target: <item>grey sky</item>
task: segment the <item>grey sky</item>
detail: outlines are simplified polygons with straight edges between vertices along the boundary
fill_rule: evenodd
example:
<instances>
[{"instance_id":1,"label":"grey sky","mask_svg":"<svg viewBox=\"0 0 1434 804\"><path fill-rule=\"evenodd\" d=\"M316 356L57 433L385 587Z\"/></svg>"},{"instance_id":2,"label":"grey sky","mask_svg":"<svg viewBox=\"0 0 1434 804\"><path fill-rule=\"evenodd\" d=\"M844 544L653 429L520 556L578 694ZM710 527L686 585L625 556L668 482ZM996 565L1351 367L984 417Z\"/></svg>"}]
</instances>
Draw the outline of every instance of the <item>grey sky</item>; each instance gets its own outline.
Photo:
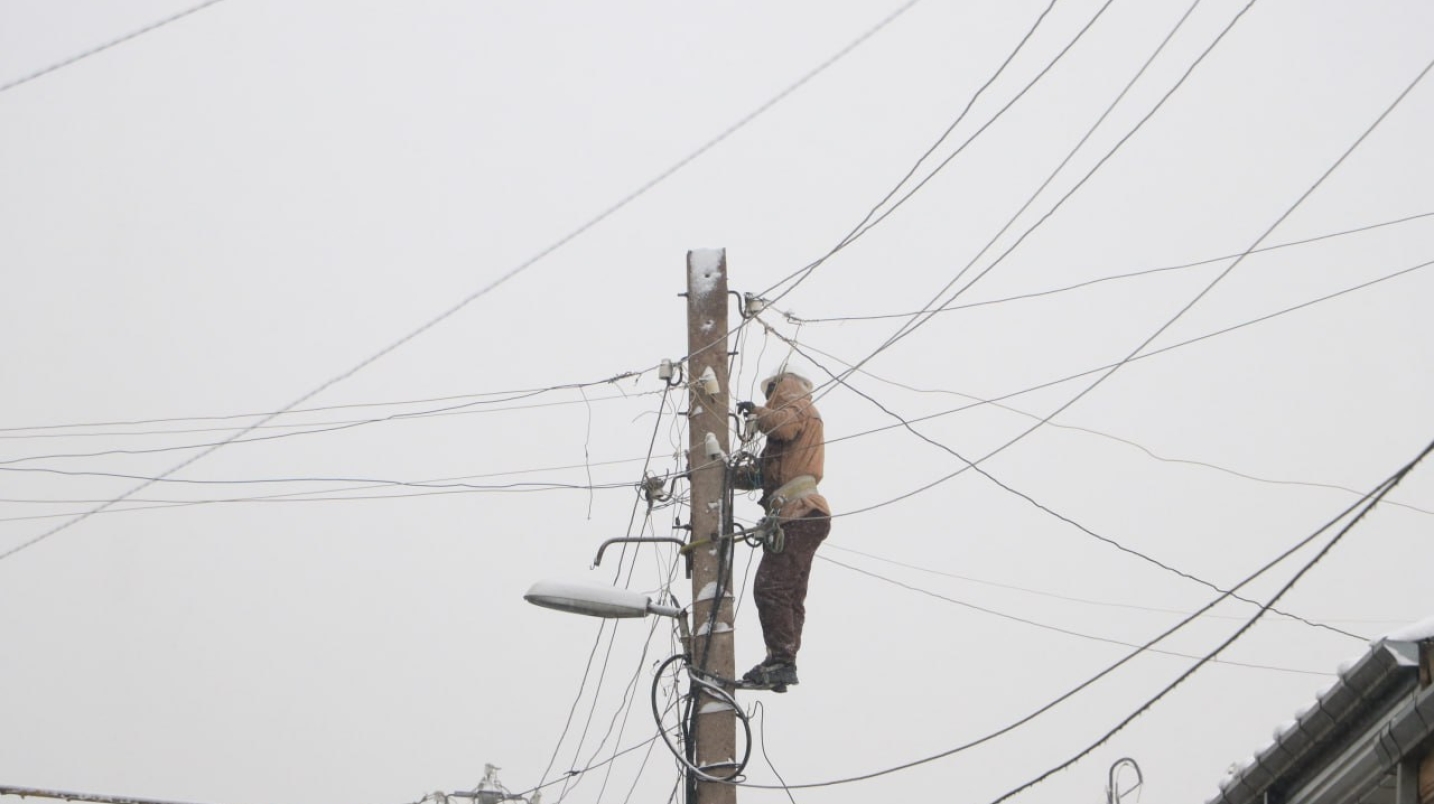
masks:
<instances>
[{"instance_id":1,"label":"grey sky","mask_svg":"<svg viewBox=\"0 0 1434 804\"><path fill-rule=\"evenodd\" d=\"M524 605L521 592L544 576L612 583L620 562L587 570L602 539L629 534L641 472L674 472L684 439L681 389L665 397L653 367L684 352L684 252L725 246L732 290L761 292L829 252L917 163L1041 14L1046 2L923 2L672 176L503 283L493 284L720 135L896 10L900 3L283 3L230 0L0 94L0 315L7 337L0 359L0 553L55 532L0 561L0 783L223 804L398 804L475 785L489 761L514 791L552 780L654 735L646 698L651 667L673 651L665 623L605 629L580 698L599 624ZM1431 440L1434 255L1433 90L1425 80L1304 200L1296 204L1433 60L1434 7L1422 2L1256 2L1156 113L1045 221L1031 228L1157 104L1246 3L1206 0L1030 210L980 254L1114 100L1191 3L1115 1L1056 66L895 212L785 295L765 320L804 350L792 360L818 381L873 354L906 319L840 320L918 311L970 262L957 306L932 318L820 398L831 442L823 491L839 516L814 571L800 688L762 701L766 753L787 783L808 784L868 773L945 751L1006 726L1095 674L1216 594L1090 535L1094 533L1215 584L1232 584L1311 533L1410 459ZM1227 766L1255 752L1363 642L1274 615L1090 757L1017 798L1024 803L1099 800L1111 762L1132 755L1146 772L1145 803L1204 801ZM1032 724L970 751L880 779L796 793L797 801L991 800L1084 748L1239 626L1253 606L1230 603ZM1280 601L1279 608L1367 637L1429 615L1431 471L1416 472ZM194 5L0 0L0 86ZM924 178L1034 78L1102 5L1063 0L917 175ZM676 772L660 746L569 781L568 802L666 801ZM1085 531L968 470L957 457L912 435L857 390L969 459L1001 447L1068 402L1208 290L1136 359L982 468ZM751 325L735 340L738 400L790 352L787 344ZM658 590L673 559L666 550L628 553L622 583ZM225 446L175 471L198 452L165 448L217 443L302 398L298 409L243 437L330 430ZM747 600L738 612L738 666L761 653L757 621ZM1313 545L1243 592L1264 599L1315 554ZM682 508L656 510L644 532L668 535ZM111 510L64 523L171 471ZM1240 259L1185 265L1378 225ZM1176 345L1326 297L1325 301L1180 347ZM1043 295L1037 293L1156 268L1171 269ZM742 801L786 802L782 791L750 789ZM748 781L777 781L758 751Z\"/></svg>"}]
</instances>

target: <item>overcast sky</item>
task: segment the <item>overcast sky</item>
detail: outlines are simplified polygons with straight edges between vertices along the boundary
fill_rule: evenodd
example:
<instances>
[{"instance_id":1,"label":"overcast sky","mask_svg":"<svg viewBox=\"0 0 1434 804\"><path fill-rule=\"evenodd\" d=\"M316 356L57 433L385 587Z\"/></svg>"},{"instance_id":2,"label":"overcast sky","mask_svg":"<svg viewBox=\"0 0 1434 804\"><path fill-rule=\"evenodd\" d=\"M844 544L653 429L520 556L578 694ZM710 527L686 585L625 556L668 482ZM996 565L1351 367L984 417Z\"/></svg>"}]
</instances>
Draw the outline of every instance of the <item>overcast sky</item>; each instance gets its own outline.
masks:
<instances>
[{"instance_id":1,"label":"overcast sky","mask_svg":"<svg viewBox=\"0 0 1434 804\"><path fill-rule=\"evenodd\" d=\"M692 598L668 548L616 552L589 570L604 538L669 534L689 516L681 502L646 510L632 488L644 476L681 472L686 394L656 377L657 363L685 355L685 252L725 247L731 289L773 297L771 310L733 334L735 401L785 358L819 382L829 441L824 491L838 517L814 569L799 687L786 695L744 693L762 742L745 774L752 785L832 783L940 754L1008 727L1091 678L1334 520L1434 439L1434 157L1434 78L1415 83L1434 57L1434 5L1419 1L1220 0L1057 0L888 3L221 2L29 81L34 73L195 6L171 0L0 0L0 327L0 784L221 804L399 804L476 785L489 762L514 792L544 784L544 802L667 802L677 776L648 709L652 668L675 651L667 620L619 625L529 607L521 594L540 577L576 579ZM1086 758L1018 796L1020 802L1100 801L1112 762L1132 756L1144 771L1146 804L1202 801L1377 635L1428 615L1434 468L1422 465L1293 586L1258 625ZM979 747L866 781L792 791L797 801L991 801L1084 750L1246 623L1258 607L1229 600L1058 707ZM762 657L748 574L754 554L739 547L738 669ZM1329 544L1331 529L1240 592L1265 602ZM782 790L751 788L741 801L787 802ZM879 224L831 253L875 209Z\"/></svg>"}]
</instances>

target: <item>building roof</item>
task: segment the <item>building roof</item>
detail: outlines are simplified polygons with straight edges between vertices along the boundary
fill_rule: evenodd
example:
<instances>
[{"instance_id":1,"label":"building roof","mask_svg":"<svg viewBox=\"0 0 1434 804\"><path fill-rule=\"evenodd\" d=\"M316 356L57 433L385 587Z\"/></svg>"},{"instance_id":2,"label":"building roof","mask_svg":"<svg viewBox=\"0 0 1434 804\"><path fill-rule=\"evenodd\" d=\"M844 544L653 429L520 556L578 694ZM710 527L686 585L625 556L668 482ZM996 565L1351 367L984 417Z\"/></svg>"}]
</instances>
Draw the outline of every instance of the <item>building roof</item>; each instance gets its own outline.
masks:
<instances>
[{"instance_id":1,"label":"building roof","mask_svg":"<svg viewBox=\"0 0 1434 804\"><path fill-rule=\"evenodd\" d=\"M1267 791L1274 794L1270 799L1297 804L1330 804L1347 801L1376 788L1398 762L1434 732L1434 687L1420 687L1420 644L1434 642L1434 617L1374 640L1369 650L1354 662L1341 668L1338 678L1292 720L1275 729L1274 739L1249 760L1234 768L1220 783L1220 792L1206 804L1264 804ZM1378 794L1360 801L1380 802Z\"/></svg>"}]
</instances>

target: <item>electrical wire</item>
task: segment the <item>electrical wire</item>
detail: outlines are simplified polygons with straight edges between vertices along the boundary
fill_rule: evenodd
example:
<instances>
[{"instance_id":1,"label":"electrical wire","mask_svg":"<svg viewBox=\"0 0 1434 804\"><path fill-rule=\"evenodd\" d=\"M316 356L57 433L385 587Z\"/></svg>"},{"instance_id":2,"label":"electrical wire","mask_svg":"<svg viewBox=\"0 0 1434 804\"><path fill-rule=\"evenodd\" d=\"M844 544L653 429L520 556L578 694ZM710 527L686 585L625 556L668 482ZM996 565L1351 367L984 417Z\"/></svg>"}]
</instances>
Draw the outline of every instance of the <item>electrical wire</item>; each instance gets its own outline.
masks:
<instances>
[{"instance_id":1,"label":"electrical wire","mask_svg":"<svg viewBox=\"0 0 1434 804\"><path fill-rule=\"evenodd\" d=\"M207 480L183 478L167 478L121 473L72 471L44 468L0 467L0 471L35 472L161 482L184 485L230 485L288 483L356 483L362 485L336 490L346 493L367 489L387 487L453 488L452 481L507 475L568 470L577 466L560 466L463 476L421 481L407 481L330 477ZM1138 355L1131 362L1155 356L1319 304L1434 265L1433 260L1329 294L1206 334ZM917 392L960 395L973 400L972 404L909 419L914 423L966 411L984 405L994 405L1031 419L1040 417L1003 404L1002 401L1107 369L1116 364L1106 364L1085 371L990 399L976 397L952 391L918 389L878 376L865 369L856 370L876 380ZM1329 483L1260 477L1204 461L1162 456L1133 441L1089 428L1047 421L1048 426L1085 432L1115 440L1138 449L1157 460L1200 466L1258 482L1329 489L1359 494L1357 490ZM154 504L109 510L106 514L180 506L274 501L278 498L310 496L317 492L304 491L287 494L183 501L139 500ZM899 423L830 439L828 444L866 436L903 426ZM8 500L4 501L66 504L90 504L98 500ZM2 518L0 522L67 517L73 514L47 514L43 515ZM1386 499L1385 505L1399 507L1425 514L1434 512L1408 503ZM811 346L803 346L805 350L819 354L850 367L854 365L834 355ZM615 465L649 460L651 456L595 463L591 466ZM843 516L859 514L905 498L899 497L876 505L839 514ZM350 496L341 498L325 497L322 501L346 499L384 499L395 495ZM467 486L467 490L478 491L511 489L511 486ZM554 489L586 489L586 486L543 484ZM768 338L774 334L768 329L763 329ZM673 450L681 450L680 445L674 441Z\"/></svg>"},{"instance_id":2,"label":"electrical wire","mask_svg":"<svg viewBox=\"0 0 1434 804\"><path fill-rule=\"evenodd\" d=\"M547 786L547 779L552 770L563 743L570 729L590 676L598 649L601 644L603 631L607 624L608 620L601 620L583 674L580 680L579 688L569 709L567 717L547 766L540 778L539 782L530 792L541 790Z\"/></svg>"},{"instance_id":3,"label":"electrical wire","mask_svg":"<svg viewBox=\"0 0 1434 804\"><path fill-rule=\"evenodd\" d=\"M1293 486L1340 491L1359 496L1362 492L1347 486L1324 482L1263 477L1205 461L1162 455L1136 441L1093 428L1050 421L1044 426L1090 434L1135 448L1150 458L1161 462L1194 466L1215 470L1242 479L1266 484ZM957 396L970 400L975 404L936 414L938 416L969 410L980 405L990 405L1029 419L1041 419L1038 415L997 401L953 390L918 388L880 376L866 369L856 371L879 382L916 393ZM1397 272L1283 311L1232 327L1215 334L1221 334L1351 292L1433 265L1433 260ZM1434 511L1404 502L1386 500L1384 505L1400 507L1427 515L1434 515ZM852 364L831 353L806 344L805 350L836 361L849 368ZM831 443L900 427L899 423L874 430L833 439L826 443ZM1137 360L1202 340L1207 336L1185 342L1141 355ZM921 421L929 417L920 417L909 421ZM1022 391L1004 398L1028 392Z\"/></svg>"},{"instance_id":4,"label":"electrical wire","mask_svg":"<svg viewBox=\"0 0 1434 804\"><path fill-rule=\"evenodd\" d=\"M1089 171L1056 201L1054 205L1021 234L1011 245L944 302L937 306L937 311L953 302L998 266L1061 208L1157 113L1250 9L1257 0L1250 0L1192 62L1178 79L1137 123L1101 157ZM927 311L904 324L881 345L856 365L858 369L931 320L935 312L930 306L945 292L944 288L926 307ZM1243 259L1243 254L1211 283L1211 288ZM961 270L946 288L958 281L974 264L974 260ZM1151 341L1183 315L1183 311L1150 338ZM1251 248L1258 247L1265 237L1261 237ZM1148 345L1148 341L1135 351L1136 353ZM1203 293L1191 302L1191 306L1202 297ZM1083 393L1072 400L1072 405ZM1099 385L1103 378L1091 386Z\"/></svg>"},{"instance_id":5,"label":"electrical wire","mask_svg":"<svg viewBox=\"0 0 1434 804\"><path fill-rule=\"evenodd\" d=\"M630 490L634 484L630 481L618 481L602 484L578 484L551 482L534 482L482 485L464 483L430 484L394 481L387 487L418 488L426 490L375 494L328 494L324 492L308 491L262 496L189 500L145 500L149 503L107 508L102 514L108 516L137 512L216 505L362 502L477 494L529 494L555 492L584 492ZM47 520L75 516L73 512L53 513L0 517L0 523ZM89 500L59 501L17 500L0 500L8 503L83 504L94 502Z\"/></svg>"},{"instance_id":6,"label":"electrical wire","mask_svg":"<svg viewBox=\"0 0 1434 804\"><path fill-rule=\"evenodd\" d=\"M924 310L880 314L814 317L802 317L790 312L783 312L785 319L800 324L843 323L908 318L930 312L938 314L1046 297L1107 283L1171 272L1176 272L1218 263L1237 258L1240 254L1227 254L1222 256L1174 265L1152 268L1097 278L1065 286L1005 297L942 307L934 311ZM1262 254L1409 222L1434 216L1434 212L1425 212L1397 219L1259 248L1251 250L1250 254Z\"/></svg>"},{"instance_id":7,"label":"electrical wire","mask_svg":"<svg viewBox=\"0 0 1434 804\"><path fill-rule=\"evenodd\" d=\"M945 751L875 771L825 781L783 786L792 789L806 789L835 786L873 779L907 770L955 755L992 741L1033 721L1111 674L1230 597L1230 593L1222 593L1200 609L1147 642L1139 648L1036 709L998 729ZM1420 456L1377 486L1360 500L1346 507L1323 525L1263 565L1231 588L1232 592L1245 587L1310 543L1365 505L1354 521L1340 532L1339 538L1379 499L1396 485L1395 478L1402 479L1434 448L1432 443ZM1337 539L1329 544L1299 571L1301 576L1331 548ZM763 789L777 789L777 786L742 782L741 786ZM1233 640L1227 640L1226 644L1206 656L1212 659ZM1274 600L1262 605L1262 611L1249 621L1253 623ZM1186 671L1184 678L1194 671Z\"/></svg>"},{"instance_id":8,"label":"electrical wire","mask_svg":"<svg viewBox=\"0 0 1434 804\"><path fill-rule=\"evenodd\" d=\"M187 434L209 432L229 432L243 426L159 430L135 432L34 432L106 427L135 427L153 425L227 421L284 415L296 415L362 409L464 402L409 415L418 416L461 410L481 405L499 405L566 390L579 390L604 385L614 385L621 380L638 378L657 367L651 366L641 370L621 372L602 380L557 384L544 387L441 396L421 399L350 403L292 409L286 412L269 411L234 414L206 415L23 426L0 427L0 439L69 438L112 436ZM253 428L257 430L314 426L313 423L266 425ZM576 400L533 405L532 408L577 404ZM518 406L501 410L526 410L529 406ZM619 398L634 396L623 392ZM392 417L377 417L376 422ZM345 424L352 420L329 423Z\"/></svg>"},{"instance_id":9,"label":"electrical wire","mask_svg":"<svg viewBox=\"0 0 1434 804\"><path fill-rule=\"evenodd\" d=\"M939 412L909 418L907 421L914 424L950 415L986 405L996 404L1020 396L1049 388L1124 365L1160 355L1297 311L1434 265L1434 261L1428 261L1399 271L1393 274L1379 278L1256 318L1216 330L1202 335L1145 352L1123 360L1105 364L998 396ZM963 473L963 468L907 493L863 508L846 511L835 516L851 516L882 508L926 491ZM829 439L828 444L834 443L903 427L899 422L852 434ZM1050 424L1049 417L1042 417L1043 421L1036 425ZM847 364L853 367L851 373L857 370L857 364Z\"/></svg>"},{"instance_id":10,"label":"electrical wire","mask_svg":"<svg viewBox=\"0 0 1434 804\"><path fill-rule=\"evenodd\" d=\"M1177 568L1101 534L1002 481L980 464L1034 430L1035 426L980 459L972 461L947 445L928 436L916 429L910 421L891 410L871 396L851 385L848 379L839 377L805 353L806 358L837 382L897 420L899 424L916 437L956 458L964 464L955 474L971 470L1009 494L1016 496L1043 512L1075 528L1085 534L1161 569L1219 592L1226 592L1217 585ZM1367 638L1328 624L1316 622L1288 612L1277 611L1280 615L1294 619L1313 627L1323 629L1363 642ZM1255 602L1236 595L1236 599L1249 603Z\"/></svg>"},{"instance_id":11,"label":"electrical wire","mask_svg":"<svg viewBox=\"0 0 1434 804\"><path fill-rule=\"evenodd\" d=\"M1425 262L1373 280L1244 322L1139 355L1132 360L1138 360L1164 353L1248 326L1270 320L1277 317L1324 302L1427 267L1434 263ZM983 399L973 404L910 420L917 422L966 410L984 404L1000 404L1001 400L1009 399L1015 396L1048 387L1111 367L1116 364L1107 365L991 399ZM1166 458L1151 454L1157 459L1191 463L1226 472L1249 479L1265 482L1322 487L1352 491L1346 487L1310 482L1259 478L1205 462ZM196 484L223 483L223 484L285 482L347 482L354 479L340 478L310 478L255 480L233 480L213 481L170 478L162 481L169 483ZM834 439L830 443L871 434L901 426L897 424ZM157 478L111 473L67 473L66 474L85 474L104 475L139 480L161 480ZM1399 506L1424 513L1431 512L1408 504L1395 501L1386 501L1387 505ZM897 498L874 506L847 512L843 516L865 512L901 499ZM213 502L243 502L247 499L174 503L175 505L206 504ZM41 517L17 517L0 521L9 521L34 518L54 518L69 515L63 514L54 514ZM374 481L379 484L407 486L416 484L393 481ZM1050 422L1052 426L1096 432L1087 428L1081 428ZM1148 452L1146 448L1127 440L1107 435ZM129 509L120 509L111 513L127 510L145 510L141 508ZM871 375L876 379L886 382L890 381ZM1034 419L1034 414L1023 414ZM312 494L312 492L298 492L302 494ZM543 470L523 470L528 471L547 471ZM641 459L626 459L630 461Z\"/></svg>"},{"instance_id":12,"label":"electrical wire","mask_svg":"<svg viewBox=\"0 0 1434 804\"><path fill-rule=\"evenodd\" d=\"M616 751L626 727L633 705L637 699L635 693L655 635L658 629L659 620L654 620L650 628L634 671L624 692L622 701L616 709L607 730L599 744L593 751L589 762L595 760L618 724L618 717L621 716L621 724L614 739L614 751ZM678 557L674 554L669 561L665 573L663 587L668 589L676 575L678 566ZM597 799L601 800L610 778L613 765L608 765ZM634 552L633 566L629 568L629 587L637 556ZM651 507L645 524L651 525ZM655 443L656 428L653 435Z\"/></svg>"},{"instance_id":13,"label":"electrical wire","mask_svg":"<svg viewBox=\"0 0 1434 804\"><path fill-rule=\"evenodd\" d=\"M1171 692L1241 637L1260 620L1265 613L1327 555L1354 527L1434 449L1434 442L1430 442L1414 459L1385 481L1366 498L1367 504L1324 545L1322 549L1284 584L1267 603L1243 625L1204 657L1095 741L1066 760L993 800L990 804L998 804L1035 785L1073 764L1097 749Z\"/></svg>"},{"instance_id":14,"label":"electrical wire","mask_svg":"<svg viewBox=\"0 0 1434 804\"><path fill-rule=\"evenodd\" d=\"M948 290L962 278L999 240L1034 203L1069 164L1135 85L1185 24L1195 10L1200 4L1201 0L1194 0L1142 65L1095 121L1055 168L1048 174L1046 178L1007 221L967 263L946 286L931 299L923 310L924 313ZM1143 125L1150 115L1147 115L1106 155L1107 159L1117 150ZM1172 88L1151 111L1152 116L1184 80L1183 76L1181 80ZM995 267L994 263L959 291L959 295L967 290L983 276ZM922 325L915 320L923 313L913 315L909 325L903 325L903 331L908 326L912 328ZM1089 172L1082 183L1099 169L1104 160ZM1031 233L1041 222L1037 222L1022 238ZM899 340L902 336L902 330L892 337ZM918 184L906 198L921 188ZM995 262L1000 262L1004 255ZM927 313L928 317L935 313Z\"/></svg>"},{"instance_id":15,"label":"electrical wire","mask_svg":"<svg viewBox=\"0 0 1434 804\"><path fill-rule=\"evenodd\" d=\"M309 427L305 430L244 438L232 438L217 442L207 442L148 448L121 448L81 453L61 453L32 455L0 460L0 467L33 461L104 457L118 455L143 455L200 449L222 445L235 445L284 440L292 438L350 430L371 425L414 420L443 415L466 415L499 413L544 408L570 404L586 404L590 407L593 401L627 401L637 397L656 394L660 391L645 391L628 395L601 397L595 400L586 399L575 402L547 403L513 407L476 410L467 410L473 403L413 413L398 413L387 416L317 426L307 425L278 425L274 427ZM243 431L253 432L257 427Z\"/></svg>"},{"instance_id":16,"label":"electrical wire","mask_svg":"<svg viewBox=\"0 0 1434 804\"><path fill-rule=\"evenodd\" d=\"M648 638L644 642L638 661L605 733L589 757L588 764L592 763L603 750L609 739L613 738L614 729L617 729L614 748L619 743L626 728L632 705L636 700L635 692L647 659L652 640L656 633L660 621L655 618L649 627ZM613 765L607 767L597 798L601 800L609 781Z\"/></svg>"},{"instance_id":17,"label":"electrical wire","mask_svg":"<svg viewBox=\"0 0 1434 804\"><path fill-rule=\"evenodd\" d=\"M919 0L909 0L829 58L770 99L682 159L549 245L463 298L455 304L348 369L338 374L230 437L190 456L159 475L161 479L173 475L275 418L297 407L351 377L432 329L604 221L731 136L824 71L914 7ZM154 481L145 481L103 504L86 511L0 553L1 562L141 492Z\"/></svg>"},{"instance_id":18,"label":"electrical wire","mask_svg":"<svg viewBox=\"0 0 1434 804\"><path fill-rule=\"evenodd\" d=\"M902 568L979 585L1008 590L1062 601L1079 603L1088 605L1163 614L1190 615L1190 610L1121 603L1060 594L1043 590L992 581L953 573L934 568L900 561L879 555L833 544L825 543L824 549L848 553ZM1401 618L1366 618L1360 619L1318 618L1326 622L1349 622L1392 625L1406 622ZM1244 616L1208 614L1207 619L1244 620Z\"/></svg>"},{"instance_id":19,"label":"electrical wire","mask_svg":"<svg viewBox=\"0 0 1434 804\"><path fill-rule=\"evenodd\" d=\"M956 118L941 135L917 160L903 177L876 205L871 208L860 222L833 247L820 257L770 286L760 293L764 297L788 282L795 281L772 300L781 299L804 281L818 268L864 233L866 225L886 203L898 192L920 167L965 119L977 101L1023 50L1054 7L1056 0L1051 0L997 68L976 90ZM1052 60L1038 76L1019 91L1017 95L994 115L957 149L956 154L961 152L1039 81L1045 74L1085 32L1084 27L1076 38ZM1096 15L1097 19L1109 4L1108 0Z\"/></svg>"},{"instance_id":20,"label":"electrical wire","mask_svg":"<svg viewBox=\"0 0 1434 804\"><path fill-rule=\"evenodd\" d=\"M545 784L568 733L592 670L598 648L601 643L603 631L607 621L603 620L598 627L597 634L586 665L583 677L564 726L546 768L541 776L537 789L541 789ZM661 429L670 386L665 386L659 403L657 419L654 424L652 436L642 470L642 475L646 477L650 468L657 435ZM634 501L626 533L631 536L637 521L637 505ZM594 707L596 706L597 692L594 691ZM614 621L613 636L615 637L616 621ZM619 563L619 574L621 571L621 557ZM581 739L578 745L580 750L582 743Z\"/></svg>"},{"instance_id":21,"label":"electrical wire","mask_svg":"<svg viewBox=\"0 0 1434 804\"><path fill-rule=\"evenodd\" d=\"M606 732L597 747L593 749L588 766L593 767L593 762L611 737L617 727L617 742L621 740L632 705L636 699L632 694L635 688L658 625L654 623L644 644L642 655L620 703L615 710ZM593 702L588 715L588 721L576 745L574 758L575 762L583 749L591 722L596 713L607 668L615 642L616 628L610 633L608 646L601 673L593 691ZM648 450L649 462L654 450L657 436L662 428L662 413L667 407L667 395L664 391L663 399L659 407L659 416L654 425L653 434ZM563 781L563 787L558 799L559 803L575 789L584 777L580 774L569 774ZM669 586L677 571L679 556L673 553L663 574L667 579L663 586ZM627 567L628 578L624 586L630 587L633 572L635 571L638 552L634 551ZM649 503L643 526L644 532L652 525L651 517L655 507ZM628 535L633 534L633 527L636 521L637 506L635 502L628 528ZM611 764L602 782L599 798L605 791L611 777ZM620 557L618 574L613 583L620 581L623 570L623 561ZM589 668L595 659L595 653L589 657ZM643 474L647 477L649 468L646 464L643 469ZM552 760L550 760L549 768L544 774L544 779L551 770ZM562 738L555 750L554 759L561 746ZM638 776L646 766L645 758ZM626 543L623 550L626 558ZM580 691L577 701L582 698ZM634 787L638 779L634 779Z\"/></svg>"},{"instance_id":22,"label":"electrical wire","mask_svg":"<svg viewBox=\"0 0 1434 804\"><path fill-rule=\"evenodd\" d=\"M652 750L655 746L655 742L648 742L648 750L644 753L643 760L623 801L625 804L629 804L636 791L639 782L652 755Z\"/></svg>"},{"instance_id":23,"label":"electrical wire","mask_svg":"<svg viewBox=\"0 0 1434 804\"><path fill-rule=\"evenodd\" d=\"M649 746L661 738L659 734L616 752L614 756L603 760L591 766L571 770L565 775L581 775L605 766L620 757ZM526 798L547 788L561 783L563 779L557 779L524 790L514 795Z\"/></svg>"},{"instance_id":24,"label":"electrical wire","mask_svg":"<svg viewBox=\"0 0 1434 804\"><path fill-rule=\"evenodd\" d=\"M762 755L768 766L781 784L781 788L792 804L796 804L796 800L791 791L786 785L785 781L771 760L766 748L765 729L765 708L761 702L757 700L754 704L754 711L759 717L759 735Z\"/></svg>"},{"instance_id":25,"label":"electrical wire","mask_svg":"<svg viewBox=\"0 0 1434 804\"><path fill-rule=\"evenodd\" d=\"M223 0L206 0L206 1L148 25L142 28L58 62L37 70L0 86L0 93L4 92L71 65L96 54L189 16L218 3Z\"/></svg>"},{"instance_id":26,"label":"electrical wire","mask_svg":"<svg viewBox=\"0 0 1434 804\"><path fill-rule=\"evenodd\" d=\"M1085 640L1132 648L1140 648L1149 653L1189 659L1200 658L1186 653L1145 647L1140 644L1085 633L1018 616L944 595L818 554L817 558L856 573L929 597L1003 619ZM1326 677L1334 675L1328 672L1261 664L1222 660L1222 664L1247 668ZM1232 594L1232 598L1254 603Z\"/></svg>"},{"instance_id":27,"label":"electrical wire","mask_svg":"<svg viewBox=\"0 0 1434 804\"><path fill-rule=\"evenodd\" d=\"M968 468L974 468L1018 442L1072 406L1102 384L1118 370L1143 352L1149 345L1178 321L1244 260L1243 255L1236 259L1153 333L1145 339L1123 359L1098 376L1089 384L1033 425L976 460L935 483L939 483L962 473ZM1418 74L1339 157L1256 239L1246 251L1258 247L1325 182L1403 101L1434 67L1434 61L1430 61ZM1241 16L1252 6L1255 0L1251 0L1240 12ZM919 436L907 421L902 425ZM934 483L923 488L930 488Z\"/></svg>"}]
</instances>

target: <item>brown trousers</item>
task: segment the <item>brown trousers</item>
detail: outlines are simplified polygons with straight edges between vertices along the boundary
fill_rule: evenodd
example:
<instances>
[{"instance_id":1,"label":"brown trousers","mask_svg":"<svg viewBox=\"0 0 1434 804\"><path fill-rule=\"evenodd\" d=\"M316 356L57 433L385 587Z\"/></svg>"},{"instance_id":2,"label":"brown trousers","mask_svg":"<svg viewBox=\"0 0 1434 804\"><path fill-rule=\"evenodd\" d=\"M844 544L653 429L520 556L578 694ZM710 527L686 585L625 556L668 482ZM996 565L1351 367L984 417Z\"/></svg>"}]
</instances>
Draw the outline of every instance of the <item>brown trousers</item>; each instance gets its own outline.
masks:
<instances>
[{"instance_id":1,"label":"brown trousers","mask_svg":"<svg viewBox=\"0 0 1434 804\"><path fill-rule=\"evenodd\" d=\"M794 662L800 646L805 617L804 603L807 593L811 567L817 548L830 532L830 518L825 516L801 518L784 522L785 546L781 553L764 552L754 581L753 594L762 628L769 661Z\"/></svg>"}]
</instances>

